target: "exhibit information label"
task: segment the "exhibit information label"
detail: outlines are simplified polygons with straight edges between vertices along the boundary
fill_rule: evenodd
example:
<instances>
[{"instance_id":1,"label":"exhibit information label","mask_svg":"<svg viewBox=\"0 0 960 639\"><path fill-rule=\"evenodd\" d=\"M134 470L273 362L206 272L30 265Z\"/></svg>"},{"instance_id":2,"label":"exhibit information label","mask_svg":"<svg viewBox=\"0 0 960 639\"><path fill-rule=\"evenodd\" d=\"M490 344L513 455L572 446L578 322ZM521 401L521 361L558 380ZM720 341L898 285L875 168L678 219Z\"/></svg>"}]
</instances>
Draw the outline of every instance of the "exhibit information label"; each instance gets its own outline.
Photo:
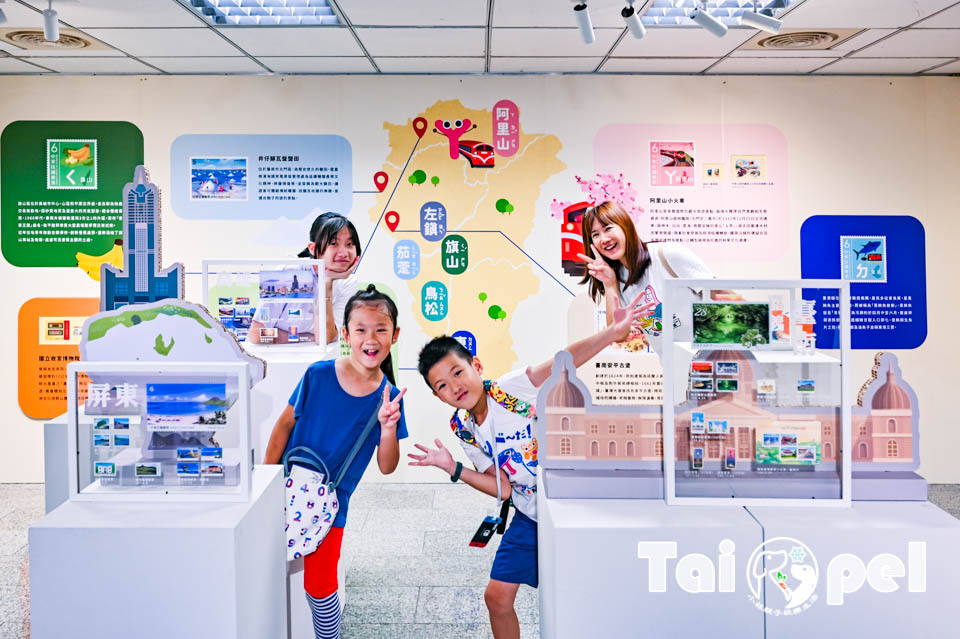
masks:
<instances>
[{"instance_id":1,"label":"exhibit information label","mask_svg":"<svg viewBox=\"0 0 960 639\"><path fill-rule=\"evenodd\" d=\"M14 121L0 134L0 222L3 226L2 251L4 258L14 266L77 266L79 253L100 256L112 251L115 240L122 237L122 219L121 192L137 165L143 164L143 135L137 127L126 122L50 121Z\"/></svg>"}]
</instances>

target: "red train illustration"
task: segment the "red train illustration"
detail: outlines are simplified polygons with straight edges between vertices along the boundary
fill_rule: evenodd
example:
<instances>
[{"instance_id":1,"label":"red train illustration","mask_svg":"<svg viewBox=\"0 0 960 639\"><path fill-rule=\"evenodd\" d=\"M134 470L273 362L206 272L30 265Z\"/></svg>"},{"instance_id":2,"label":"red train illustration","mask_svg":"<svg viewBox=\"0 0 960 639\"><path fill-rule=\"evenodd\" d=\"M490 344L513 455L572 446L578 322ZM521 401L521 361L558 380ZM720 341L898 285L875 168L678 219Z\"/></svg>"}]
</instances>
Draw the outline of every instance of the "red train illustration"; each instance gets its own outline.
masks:
<instances>
[{"instance_id":1,"label":"red train illustration","mask_svg":"<svg viewBox=\"0 0 960 639\"><path fill-rule=\"evenodd\" d=\"M582 218L587 208L594 204L584 201L568 205L563 211L563 218L561 222L561 265L565 273L572 276L581 277L585 272L585 263L577 255L584 252L581 229Z\"/></svg>"}]
</instances>

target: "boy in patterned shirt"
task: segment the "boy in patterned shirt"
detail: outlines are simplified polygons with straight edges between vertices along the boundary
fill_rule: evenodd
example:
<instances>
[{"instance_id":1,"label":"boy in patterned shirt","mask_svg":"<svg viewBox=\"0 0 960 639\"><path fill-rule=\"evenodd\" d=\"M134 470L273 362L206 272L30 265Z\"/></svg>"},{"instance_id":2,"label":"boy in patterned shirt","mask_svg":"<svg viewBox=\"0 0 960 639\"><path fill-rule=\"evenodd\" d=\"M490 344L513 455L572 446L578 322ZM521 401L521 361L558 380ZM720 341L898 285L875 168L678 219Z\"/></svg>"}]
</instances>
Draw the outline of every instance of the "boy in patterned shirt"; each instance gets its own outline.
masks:
<instances>
[{"instance_id":1,"label":"boy in patterned shirt","mask_svg":"<svg viewBox=\"0 0 960 639\"><path fill-rule=\"evenodd\" d=\"M550 377L553 360L506 374L495 381L484 380L482 363L453 338L441 335L427 343L419 354L419 371L436 396L455 409L450 425L476 470L470 470L455 460L439 439L435 439L436 450L416 443L422 454L410 454L412 466L436 466L450 475L452 481L460 480L491 496L498 496L498 472L501 500L511 499L517 511L497 550L485 596L494 637L498 639L517 639L520 629L513 603L521 583L537 588L537 441L534 435L536 398L539 387ZM576 367L582 365L611 343L628 338L632 324L653 311L653 303L637 308L639 297L626 307L616 311L613 323L605 329L568 347ZM468 411L461 421L460 408Z\"/></svg>"}]
</instances>

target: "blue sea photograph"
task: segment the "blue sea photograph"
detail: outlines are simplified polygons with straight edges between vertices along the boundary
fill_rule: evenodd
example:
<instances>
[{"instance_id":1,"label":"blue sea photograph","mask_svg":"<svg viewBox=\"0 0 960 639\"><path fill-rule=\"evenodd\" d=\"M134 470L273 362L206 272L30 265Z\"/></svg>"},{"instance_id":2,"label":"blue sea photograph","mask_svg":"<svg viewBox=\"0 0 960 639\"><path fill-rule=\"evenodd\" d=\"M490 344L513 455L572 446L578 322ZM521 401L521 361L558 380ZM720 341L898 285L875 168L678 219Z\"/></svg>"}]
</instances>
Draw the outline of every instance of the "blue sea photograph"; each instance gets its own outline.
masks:
<instances>
[{"instance_id":1,"label":"blue sea photograph","mask_svg":"<svg viewBox=\"0 0 960 639\"><path fill-rule=\"evenodd\" d=\"M191 200L195 201L204 200L246 201L248 197L247 180L247 158L191 158Z\"/></svg>"}]
</instances>

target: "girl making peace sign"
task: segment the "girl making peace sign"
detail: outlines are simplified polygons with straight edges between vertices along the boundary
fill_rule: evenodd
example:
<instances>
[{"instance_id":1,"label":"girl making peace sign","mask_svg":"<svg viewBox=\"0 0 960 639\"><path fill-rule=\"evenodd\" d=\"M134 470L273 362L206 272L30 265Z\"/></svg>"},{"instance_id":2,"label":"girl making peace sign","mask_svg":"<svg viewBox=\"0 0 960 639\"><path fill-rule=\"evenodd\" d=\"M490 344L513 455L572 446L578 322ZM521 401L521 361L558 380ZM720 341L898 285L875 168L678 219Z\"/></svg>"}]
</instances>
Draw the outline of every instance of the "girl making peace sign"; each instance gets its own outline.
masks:
<instances>
[{"instance_id":1,"label":"girl making peace sign","mask_svg":"<svg viewBox=\"0 0 960 639\"><path fill-rule=\"evenodd\" d=\"M337 573L342 538L351 496L376 450L377 463L382 474L394 473L399 461L399 440L407 437L402 398L407 389L396 390L389 350L398 338L397 308L390 298L371 285L366 290L354 294L345 306L343 335L353 350L348 357L316 362L307 369L271 433L264 460L264 464L278 464L286 450L299 446L307 447L326 462L332 476L336 476L359 435L380 401L378 415L379 427L371 431L337 488L339 511L331 529L316 551L304 557L304 585L312 611L316 638L323 639L339 637L340 625Z\"/></svg>"}]
</instances>

